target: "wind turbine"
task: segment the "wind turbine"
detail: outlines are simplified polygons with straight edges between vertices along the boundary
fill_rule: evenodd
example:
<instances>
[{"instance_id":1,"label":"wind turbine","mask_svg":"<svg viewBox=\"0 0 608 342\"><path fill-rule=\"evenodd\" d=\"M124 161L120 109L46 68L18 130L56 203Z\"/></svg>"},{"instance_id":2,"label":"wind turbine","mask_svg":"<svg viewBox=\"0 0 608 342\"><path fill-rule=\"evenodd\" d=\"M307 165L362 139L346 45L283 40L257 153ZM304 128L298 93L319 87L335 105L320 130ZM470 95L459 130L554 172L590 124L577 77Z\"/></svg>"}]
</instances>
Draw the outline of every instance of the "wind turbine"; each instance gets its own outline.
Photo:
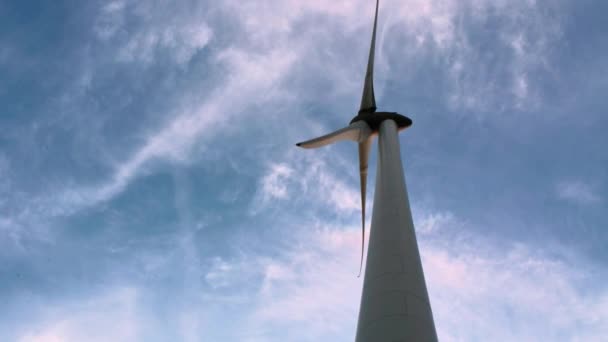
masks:
<instances>
[{"instance_id":1,"label":"wind turbine","mask_svg":"<svg viewBox=\"0 0 608 342\"><path fill-rule=\"evenodd\" d=\"M437 337L414 229L401 160L398 132L412 125L412 119L394 112L377 112L373 83L373 71L379 0L377 0L371 43L360 108L358 114L353 118L348 126L326 135L296 145L303 148L318 148L341 140L350 140L358 143L362 214L362 234L361 267L363 259L365 232L365 204L368 162L370 149L373 136L378 135L378 150L376 182L368 253L356 335L356 342L413 341L437 341Z\"/></svg>"}]
</instances>

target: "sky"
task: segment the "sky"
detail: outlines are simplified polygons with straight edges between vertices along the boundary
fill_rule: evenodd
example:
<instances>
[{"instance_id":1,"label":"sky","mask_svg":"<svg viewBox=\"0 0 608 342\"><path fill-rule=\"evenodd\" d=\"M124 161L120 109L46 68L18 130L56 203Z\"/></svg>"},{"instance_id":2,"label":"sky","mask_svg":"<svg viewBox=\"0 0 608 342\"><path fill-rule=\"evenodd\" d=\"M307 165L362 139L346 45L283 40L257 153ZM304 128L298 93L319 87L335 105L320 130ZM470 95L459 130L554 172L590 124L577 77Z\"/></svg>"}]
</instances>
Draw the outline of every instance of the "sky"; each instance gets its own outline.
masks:
<instances>
[{"instance_id":1,"label":"sky","mask_svg":"<svg viewBox=\"0 0 608 342\"><path fill-rule=\"evenodd\" d=\"M294 144L345 126L358 111L370 38L374 0L318 0L194 1L142 0L28 2L0 1L0 341L353 341L363 280L358 275L360 244L360 211L356 144L342 143L318 150L299 150ZM608 335L608 134L608 44L607 1L464 0L383 0L380 9L374 86L379 110L400 112L413 119L413 126L400 134L401 153L424 270L436 326L441 341L603 341ZM370 165L367 212L371 214L374 187L376 148L374 144Z\"/></svg>"}]
</instances>

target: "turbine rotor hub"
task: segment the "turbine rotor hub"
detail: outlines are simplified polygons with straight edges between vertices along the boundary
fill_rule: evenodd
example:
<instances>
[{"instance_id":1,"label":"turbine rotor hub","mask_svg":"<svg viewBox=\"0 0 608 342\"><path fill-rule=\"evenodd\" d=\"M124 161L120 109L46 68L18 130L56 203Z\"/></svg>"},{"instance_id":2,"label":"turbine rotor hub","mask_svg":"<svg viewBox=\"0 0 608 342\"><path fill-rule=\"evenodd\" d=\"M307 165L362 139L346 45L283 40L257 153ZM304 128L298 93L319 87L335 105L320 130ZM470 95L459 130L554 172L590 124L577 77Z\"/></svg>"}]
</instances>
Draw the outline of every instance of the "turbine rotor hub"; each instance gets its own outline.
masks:
<instances>
[{"instance_id":1,"label":"turbine rotor hub","mask_svg":"<svg viewBox=\"0 0 608 342\"><path fill-rule=\"evenodd\" d=\"M405 116L395 112L359 112L359 114L352 119L350 123L351 124L358 121L362 121L366 122L373 132L378 132L382 122L388 119L392 120L396 123L399 130L402 130L409 127L413 123L411 119Z\"/></svg>"}]
</instances>

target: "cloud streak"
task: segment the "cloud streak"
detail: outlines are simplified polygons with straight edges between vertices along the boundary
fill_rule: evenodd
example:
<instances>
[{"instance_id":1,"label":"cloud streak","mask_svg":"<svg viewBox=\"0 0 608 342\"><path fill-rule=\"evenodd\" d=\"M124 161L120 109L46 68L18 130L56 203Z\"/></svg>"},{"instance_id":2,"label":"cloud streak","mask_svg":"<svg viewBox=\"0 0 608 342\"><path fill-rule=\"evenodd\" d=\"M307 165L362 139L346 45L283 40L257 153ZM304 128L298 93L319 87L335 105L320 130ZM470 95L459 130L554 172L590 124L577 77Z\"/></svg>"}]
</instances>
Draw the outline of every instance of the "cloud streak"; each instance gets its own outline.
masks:
<instances>
[{"instance_id":1,"label":"cloud streak","mask_svg":"<svg viewBox=\"0 0 608 342\"><path fill-rule=\"evenodd\" d=\"M45 322L39 325L34 324L28 327L16 341L20 342L63 342L87 340L92 341L130 341L137 340L140 335L140 329L144 329L144 325L138 317L137 308L137 290L130 288L119 288L109 293L103 294L96 298L89 299L79 303L72 303L57 310L47 309Z\"/></svg>"},{"instance_id":2,"label":"cloud streak","mask_svg":"<svg viewBox=\"0 0 608 342\"><path fill-rule=\"evenodd\" d=\"M489 236L485 237L470 235L468 225L449 213L427 211L416 222L425 273L439 336L442 341L474 341L490 339L494 341L573 341L600 340L606 333L608 291L601 284L606 275L592 265L582 266L581 261L566 257L557 250L542 250L518 241L498 241ZM245 252L241 257L223 260L209 271L208 275L215 283L219 278L223 287L246 286L250 295L245 301L251 310L241 313L238 324L232 328L239 336L226 337L226 340L274 341L288 338L282 332L299 331L298 336L288 335L294 341L333 340L350 340L354 337L362 280L355 277L360 234L357 226L343 226L326 223L304 223L296 231L291 227L289 236L276 237L289 242L273 257Z\"/></svg>"},{"instance_id":3,"label":"cloud streak","mask_svg":"<svg viewBox=\"0 0 608 342\"><path fill-rule=\"evenodd\" d=\"M301 207L322 209L330 207L332 211L346 215L352 214L361 210L358 190L351 182L356 170L355 163L351 167L345 166L346 162L335 156L330 149L312 151L293 150L285 154L283 162L278 164L271 161L267 167L267 171L260 181L256 195L253 200L252 209L254 213L280 202L285 206L287 200L293 205ZM346 177L340 173L350 171Z\"/></svg>"},{"instance_id":4,"label":"cloud streak","mask_svg":"<svg viewBox=\"0 0 608 342\"><path fill-rule=\"evenodd\" d=\"M592 187L585 183L581 181L564 181L557 184L556 189L556 194L559 199L583 205L594 204L600 202L601 198L596 193Z\"/></svg>"},{"instance_id":5,"label":"cloud streak","mask_svg":"<svg viewBox=\"0 0 608 342\"><path fill-rule=\"evenodd\" d=\"M473 341L489 339L496 341L578 341L599 340L606 335L608 292L600 286L603 276L592 267L582 266L575 261L552 257L525 244L512 242L500 243L487 238L470 236L464 231L450 231L461 224L454 216L436 211L415 222L419 226L438 217L446 217L431 230L418 235L427 282L439 336L442 341ZM182 306L171 321L188 328L188 311L202 329L186 329L180 333L190 333L192 339L219 336L226 341L274 341L289 338L294 341L326 340L331 339L348 340L353 338L362 283L356 276L359 241L358 227L351 227L305 224L290 238L292 242L271 259L268 255L247 253L239 257L222 260L216 258L204 278L215 285L201 297L194 291L188 293L190 305ZM138 290L131 287L121 289L67 306L51 313L19 334L19 341L78 341L85 335L109 337L116 341L140 340L151 333L147 326L159 319ZM211 315L229 315L234 318L228 325L213 327L199 319ZM219 295L238 286L249 295L240 297ZM232 312L230 308L242 307L246 302L248 309Z\"/></svg>"},{"instance_id":6,"label":"cloud streak","mask_svg":"<svg viewBox=\"0 0 608 342\"><path fill-rule=\"evenodd\" d=\"M248 108L302 93L301 84L289 83L289 87L278 89L288 77L298 78L304 64L311 68L320 57L316 51L327 50L330 55L343 56L345 52L331 46L320 47L316 42L327 44L327 40L319 40L314 27L321 20L335 30L344 32L350 40L369 30L369 25L360 20L363 9L374 9L363 2L338 2L330 4L318 1L270 2L263 6L253 8L247 4L228 2L212 10L240 23L235 34L225 41L215 40L215 23L206 18L210 14L198 7L190 12L178 5L175 19L166 19L166 5L113 0L102 7L96 20L95 35L109 50L116 51L116 63L142 64L161 63L163 53L169 53L173 62L183 66L190 62L195 54L207 51L212 66L227 71L201 99L185 103L180 110L170 112L164 126L153 129L140 146L134 147L131 154L116 164L105 180L94 184L71 185L50 198L37 200L42 211L56 215L69 215L82 209L112 199L156 161L183 162L191 158L192 148L213 140L222 127L238 117L242 121L253 119L247 113ZM397 42L408 48L406 57L426 55L431 51L439 52L452 85L445 98L456 107L485 108L504 95L494 82L495 74L477 68L488 63L476 63L483 58L482 51L471 39L462 26L465 19L478 26L499 15L505 21L503 45L512 52L511 57L499 62L495 69L508 69L513 75L514 96L524 101L532 86L524 71L546 64L544 55L555 37L554 30L538 30L547 25L536 4L524 1L508 2L435 0L430 2L413 0L406 3L387 1L383 6L382 32L399 30L406 34ZM316 65L320 74L332 74L333 89L347 89L355 99L358 95L360 79L352 76L359 73L360 65L354 63L340 68L333 64ZM340 210L354 210L356 203L349 200L350 191L343 187L332 192L338 196L333 202L341 204ZM393 49L383 42L379 52L379 69L386 68L385 49ZM517 25L522 20L521 13L532 15L531 25ZM95 80L95 65L88 69L87 85ZM355 44L367 50L367 42L357 39ZM470 9L476 15L469 17L462 16ZM385 79L379 77L379 90ZM334 64L346 58L334 58ZM135 18L134 23L127 22L127 18Z\"/></svg>"},{"instance_id":7,"label":"cloud streak","mask_svg":"<svg viewBox=\"0 0 608 342\"><path fill-rule=\"evenodd\" d=\"M596 286L599 282L597 270L592 267L581 267L579 261L550 257L546 251L535 250L530 246L517 242L499 243L486 238L470 236L464 231L449 231L465 225L451 215L438 212L425 216L415 224L422 228L429 221L435 221L435 230L427 230L419 236L424 267L439 335L442 341L473 341L490 339L496 341L529 341L550 340L555 341L600 340L607 332L605 324L608 319L608 312L605 305L608 300L608 293L605 288ZM303 242L295 249L289 252L286 259L269 263L264 272L264 284L260 291L264 305L253 315L258 325L271 327L268 331L284 325L286 330L299 325L310 334L299 339L303 341L328 338L339 332L344 341L353 337L361 286L350 271L356 256L359 236L356 229L329 228L314 231L310 244ZM533 324L529 323L536 317L544 317Z\"/></svg>"}]
</instances>

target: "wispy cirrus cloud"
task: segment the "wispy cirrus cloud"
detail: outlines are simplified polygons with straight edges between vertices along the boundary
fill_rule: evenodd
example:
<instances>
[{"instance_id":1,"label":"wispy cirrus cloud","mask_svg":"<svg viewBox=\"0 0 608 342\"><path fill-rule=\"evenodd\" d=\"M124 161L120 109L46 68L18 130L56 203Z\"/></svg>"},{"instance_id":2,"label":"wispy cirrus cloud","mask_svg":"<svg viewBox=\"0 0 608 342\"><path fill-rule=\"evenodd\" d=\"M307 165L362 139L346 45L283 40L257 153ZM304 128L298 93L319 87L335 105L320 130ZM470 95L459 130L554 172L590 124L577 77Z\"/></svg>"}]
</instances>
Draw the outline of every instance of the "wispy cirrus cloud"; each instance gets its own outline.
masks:
<instances>
[{"instance_id":1,"label":"wispy cirrus cloud","mask_svg":"<svg viewBox=\"0 0 608 342\"><path fill-rule=\"evenodd\" d=\"M171 308L174 314L168 318L151 309L158 302L148 295L160 284L138 284L105 294L93 295L94 299L84 299L48 314L15 332L24 341L38 341L53 338L59 341L77 341L87 332L101 331L120 320L120 329L112 329L112 335L102 331L99 336L110 336L115 340L144 340L157 332L149 329L150 324L158 328L157 336L190 336L192 341L202 337L220 339L224 341L274 341L289 338L294 341L331 340L350 340L354 336L362 279L356 277L359 253L360 233L358 225L347 226L326 222L301 221L273 238L282 243L273 246L272 252L249 245L239 245L239 253L229 257L214 256L196 267L203 267L201 276L188 285L188 290L178 296L180 305ZM427 210L418 210L416 222L422 259L439 336L444 341L472 341L490 338L497 341L580 340L597 340L606 334L608 293L602 285L607 274L591 265L582 266L578 260L565 257L556 250L545 250L517 241L496 241L490 235L483 237L470 234L466 223L451 213ZM232 316L230 322L214 324L209 318ZM278 224L291 217L287 214L276 220ZM163 329L170 326L175 331L169 335ZM544 318L532 325L528 322L538 317ZM151 270L162 273L163 267Z\"/></svg>"},{"instance_id":2,"label":"wispy cirrus cloud","mask_svg":"<svg viewBox=\"0 0 608 342\"><path fill-rule=\"evenodd\" d=\"M45 310L43 323L37 324L31 324L17 338L17 342L62 342L86 340L91 341L133 341L139 338L144 325L138 316L137 308L137 290L130 288L118 288L108 293L102 294L98 297L85 300L78 303L72 303L56 308Z\"/></svg>"},{"instance_id":3,"label":"wispy cirrus cloud","mask_svg":"<svg viewBox=\"0 0 608 342\"><path fill-rule=\"evenodd\" d=\"M331 151L325 150L310 151L292 150L284 155L284 160L280 163L270 162L267 168L267 173L262 177L255 197L252 204L254 213L270 205L275 201L280 201L284 202L288 200L293 203L308 202L307 208L329 207L340 213L351 214L360 210L359 190L350 181L356 173L356 163L350 169L338 158L331 155ZM354 171L344 175L339 175L346 168Z\"/></svg>"},{"instance_id":4,"label":"wispy cirrus cloud","mask_svg":"<svg viewBox=\"0 0 608 342\"><path fill-rule=\"evenodd\" d=\"M462 109L472 112L500 112L507 110L530 111L542 102L541 86L534 79L534 75L541 73L553 73L549 60L552 48L559 42L561 32L559 16L553 14L554 8L547 8L533 1L463 1L445 0L427 1L414 0L406 2L390 2L392 10L386 19L389 31L403 30L405 39L397 44L403 47L403 55L414 63L424 56L432 56L443 73L439 77L447 82L442 99L453 110ZM492 48L483 47L490 40ZM412 71L403 74L412 74Z\"/></svg>"},{"instance_id":5,"label":"wispy cirrus cloud","mask_svg":"<svg viewBox=\"0 0 608 342\"><path fill-rule=\"evenodd\" d=\"M596 284L607 276L601 265L581 267L585 260L568 258L558 250L536 248L519 241L501 241L486 237L472 235L461 229L467 225L453 216L441 225L436 232L430 235L422 234L420 241L427 282L441 339L448 341L495 340L500 341L577 340L598 340L607 332L603 324L608 318L608 312L604 307L608 294L605 288ZM535 317L543 317L542 321L528 324Z\"/></svg>"},{"instance_id":6,"label":"wispy cirrus cloud","mask_svg":"<svg viewBox=\"0 0 608 342\"><path fill-rule=\"evenodd\" d=\"M206 97L202 102L189 105L157 131L148 136L144 141L127 159L116 164L113 171L106 180L98 184L68 187L50 199L46 205L42 199L40 204L46 212L55 215L70 215L77 211L108 200L121 193L133 179L146 172L146 168L155 162L163 161L187 163L193 148L214 139L222 126L227 124L237 116L246 116L245 109L253 105L259 105L266 99L257 96L260 92L270 94L275 84L280 82L293 62L293 52L278 49L263 55L251 55L244 51L233 49L222 52L218 57L219 63L225 63L231 71L225 83ZM272 70L260 74L259 70Z\"/></svg>"},{"instance_id":7,"label":"wispy cirrus cloud","mask_svg":"<svg viewBox=\"0 0 608 342\"><path fill-rule=\"evenodd\" d=\"M155 4L122 0L115 0L107 3L102 6L95 21L94 30L98 38L106 44L110 44L116 47L116 62L150 64L165 54L169 54L171 60L175 63L182 66L190 61L195 54L203 49L209 42L212 37L212 30L207 24L194 14L180 11L177 16L162 16L164 10L176 10L176 8L159 3ZM127 22L127 18L137 18L137 22Z\"/></svg>"},{"instance_id":8,"label":"wispy cirrus cloud","mask_svg":"<svg viewBox=\"0 0 608 342\"><path fill-rule=\"evenodd\" d=\"M597 340L606 334L608 292L600 284L607 274L591 266L581 267L580 260L565 259L558 251L541 250L517 241L500 242L488 237L473 236L461 228L467 226L452 214L439 212L427 212L416 222L416 226L423 227L429 222L434 222L434 229L418 236L427 283L440 339L446 341L472 341L490 339L498 341L579 340ZM306 332L292 338L296 341L335 339L346 340L353 338L361 289L361 279L356 278L356 264L358 257L360 238L358 227L330 226L326 224L307 225L289 238L292 243L273 259L261 256L226 261L238 269L246 269L260 276L246 275L254 295L250 303L256 303L242 324L247 327L238 330L255 332L258 341L271 341L283 338L280 332L301 329ZM224 281L242 283L243 274L223 266L226 271ZM534 325L528 322L536 317L544 317Z\"/></svg>"},{"instance_id":9,"label":"wispy cirrus cloud","mask_svg":"<svg viewBox=\"0 0 608 342\"><path fill-rule=\"evenodd\" d=\"M362 63L342 63L345 52L324 40L318 40L319 35L314 28L320 20L335 23L330 28L341 32L364 52L367 48L367 40L356 39L369 30L369 24L360 20L363 11L373 11L373 6L362 1L333 3L292 1L268 3L269 11L264 6L252 8L246 4L230 2L209 9L200 6L188 12L183 5L175 7L176 15L169 20L165 14L169 9L165 4L112 1L100 7L94 30L106 52L113 51L116 63L145 64L163 60L163 55L168 53L176 64L186 65L196 53L206 49L211 65L227 71L203 97L194 101L184 98L182 108L169 113L174 119L165 120L164 125L149 129L140 146L130 146L131 154L117 159L105 179L92 184L71 184L48 199L35 200L46 212L65 215L110 199L120 193L155 161L183 161L191 157L192 147L213 139L220 126L237 117L246 121L248 106L259 106L279 94L285 98L302 93L301 84L295 83L286 88L276 87L288 77L298 78L304 64L321 74L332 74L332 89L347 89L355 99L359 94L360 72ZM406 58L423 56L435 50L443 57L443 69L452 81L452 90L442 95L446 101L458 102L457 106L481 108L504 97L501 89L517 88L522 99L532 86L526 78L506 82L513 85L504 87L496 83L496 75L488 70L478 70L484 63L471 62L483 59L483 50L473 42L461 25L470 24L480 25L498 15L505 24L503 46L513 52L492 69L520 75L519 69L542 67L546 50L555 39L552 31L539 31L539 26L545 27L558 25L542 15L536 3L522 1L513 3L481 1L468 2L442 1L423 2L414 0L405 3L383 2L381 32L392 32L397 28L405 34L392 40L409 48ZM227 16L227 20L238 20L241 24L230 38L223 41L214 41L215 22L207 21L208 10ZM349 200L352 191L336 182L335 203L341 204L341 209L354 209L356 202ZM85 78L78 78L77 83L89 87L96 82L96 66L87 64ZM388 52L394 49L381 39L378 68L386 68ZM517 25L522 20L521 13L534 14L534 22L527 25ZM329 58L318 64L320 50L326 50ZM378 79L380 90L388 73L387 69ZM463 14L472 9L475 15L468 17ZM86 91L76 96L90 96ZM321 49L316 43L327 44Z\"/></svg>"},{"instance_id":10,"label":"wispy cirrus cloud","mask_svg":"<svg viewBox=\"0 0 608 342\"><path fill-rule=\"evenodd\" d=\"M586 183L581 181L564 181L557 184L555 189L557 197L560 199L584 205L597 203L601 201L600 195L598 195L593 187Z\"/></svg>"}]
</instances>

